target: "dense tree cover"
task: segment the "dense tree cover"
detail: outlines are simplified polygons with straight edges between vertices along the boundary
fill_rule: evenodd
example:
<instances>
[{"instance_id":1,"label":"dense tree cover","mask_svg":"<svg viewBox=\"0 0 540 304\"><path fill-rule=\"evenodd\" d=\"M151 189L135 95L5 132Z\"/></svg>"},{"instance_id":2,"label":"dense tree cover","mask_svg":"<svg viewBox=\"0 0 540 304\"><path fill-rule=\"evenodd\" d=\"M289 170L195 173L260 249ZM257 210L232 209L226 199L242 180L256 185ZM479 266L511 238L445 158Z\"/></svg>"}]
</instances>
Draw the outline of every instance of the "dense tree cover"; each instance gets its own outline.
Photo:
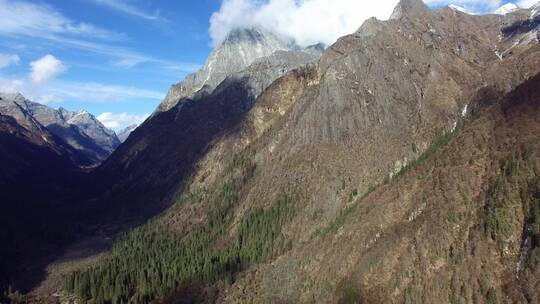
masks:
<instances>
[{"instance_id":1,"label":"dense tree cover","mask_svg":"<svg viewBox=\"0 0 540 304\"><path fill-rule=\"evenodd\" d=\"M110 258L92 269L71 274L65 278L65 289L82 299L93 299L95 303L145 303L157 297L164 297L177 288L182 288L195 283L205 283L210 284L220 279L231 279L233 274L243 269L249 264L260 261L279 251L284 250L286 246L281 231L283 223L292 216L291 197L282 195L271 208L253 210L245 216L240 226L235 240L223 248L216 248L215 243L222 235L221 231L206 227L195 229L181 239L154 221L136 229L123 237L115 244Z\"/></svg>"},{"instance_id":2,"label":"dense tree cover","mask_svg":"<svg viewBox=\"0 0 540 304\"><path fill-rule=\"evenodd\" d=\"M529 152L525 151L524 153L510 155L504 158L500 161L499 172L490 182L486 195L486 204L483 216L482 230L493 240L500 242L507 237L513 230L514 214L512 208L511 192L515 191L519 192L519 199L524 211L525 219L531 226L532 233L537 234L539 229L535 229L535 226L540 226L540 218L538 192L537 188L539 180L535 173L534 166L530 158Z\"/></svg>"}]
</instances>

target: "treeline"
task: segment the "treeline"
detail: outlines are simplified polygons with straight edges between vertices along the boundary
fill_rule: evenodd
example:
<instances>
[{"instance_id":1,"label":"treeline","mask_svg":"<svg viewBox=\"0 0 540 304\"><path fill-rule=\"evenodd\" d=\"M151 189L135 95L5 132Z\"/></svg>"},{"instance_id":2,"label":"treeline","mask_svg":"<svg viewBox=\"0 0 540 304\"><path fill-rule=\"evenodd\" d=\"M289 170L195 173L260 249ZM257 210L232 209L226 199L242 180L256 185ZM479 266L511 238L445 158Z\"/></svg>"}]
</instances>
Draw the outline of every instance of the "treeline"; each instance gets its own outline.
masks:
<instances>
[{"instance_id":1,"label":"treeline","mask_svg":"<svg viewBox=\"0 0 540 304\"><path fill-rule=\"evenodd\" d=\"M219 249L215 246L218 239L223 236L220 228L216 230L209 227L199 228L190 232L183 238L178 237L154 221L134 230L120 239L113 248L111 257L97 266L86 271L76 272L65 278L65 289L83 300L93 299L93 303L147 303L153 299L165 297L175 290L188 287L192 284L211 284L219 280L232 280L234 274L251 264L265 259L292 246L282 235L281 226L293 216L292 200L290 196L280 196L271 208L253 210L245 216L239 228L236 238L228 245Z\"/></svg>"}]
</instances>

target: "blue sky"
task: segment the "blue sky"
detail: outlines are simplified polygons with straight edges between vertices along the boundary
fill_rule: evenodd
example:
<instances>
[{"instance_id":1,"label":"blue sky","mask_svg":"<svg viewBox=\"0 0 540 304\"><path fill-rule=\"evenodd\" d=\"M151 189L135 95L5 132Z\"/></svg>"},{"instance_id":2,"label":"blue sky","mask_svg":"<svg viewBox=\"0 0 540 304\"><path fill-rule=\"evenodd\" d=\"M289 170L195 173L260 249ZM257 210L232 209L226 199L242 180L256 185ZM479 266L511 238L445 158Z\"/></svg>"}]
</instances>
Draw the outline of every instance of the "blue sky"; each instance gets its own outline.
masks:
<instances>
[{"instance_id":1,"label":"blue sky","mask_svg":"<svg viewBox=\"0 0 540 304\"><path fill-rule=\"evenodd\" d=\"M0 0L0 68L0 87L21 91L30 98L56 108L61 106L71 110L84 109L98 115L108 111L115 114L125 113L135 116L142 116L152 112L165 95L169 87L200 67L211 50L211 42L208 33L208 24L211 14L220 7L219 0L177 1L119 1L80 0L16 1ZM49 62L49 73L45 72L45 76L37 79L32 78L32 63L50 54L61 63Z\"/></svg>"},{"instance_id":2,"label":"blue sky","mask_svg":"<svg viewBox=\"0 0 540 304\"><path fill-rule=\"evenodd\" d=\"M117 129L142 120L155 109L171 85L180 81L189 73L195 71L203 64L211 49L232 27L249 25L259 22L306 44L320 40L328 44L341 35L351 32L361 25L363 19L373 15L383 17L395 4L397 0L380 0L376 2L359 0L157 0L0 0L0 91L19 91L32 100L45 103L54 108L63 107L71 110L84 109L98 116L110 127ZM477 12L488 12L508 1L498 0L427 0L431 6L438 7L452 2ZM317 12L329 16L321 28L309 24ZM363 11L354 15L351 11Z\"/></svg>"}]
</instances>

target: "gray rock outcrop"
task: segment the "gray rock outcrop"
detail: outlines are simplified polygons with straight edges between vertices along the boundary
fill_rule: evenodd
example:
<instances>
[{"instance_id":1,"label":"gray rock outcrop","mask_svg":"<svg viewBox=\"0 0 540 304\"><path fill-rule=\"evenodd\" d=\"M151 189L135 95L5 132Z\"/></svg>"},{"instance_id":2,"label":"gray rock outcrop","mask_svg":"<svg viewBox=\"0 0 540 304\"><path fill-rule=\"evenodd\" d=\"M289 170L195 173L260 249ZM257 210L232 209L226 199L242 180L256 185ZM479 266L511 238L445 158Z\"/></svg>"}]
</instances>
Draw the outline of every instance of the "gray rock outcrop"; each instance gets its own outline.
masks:
<instances>
[{"instance_id":1,"label":"gray rock outcrop","mask_svg":"<svg viewBox=\"0 0 540 304\"><path fill-rule=\"evenodd\" d=\"M158 113L173 108L181 99L194 97L195 93L202 94L211 93L218 85L228 77L243 71L255 63L260 67L262 62L285 65L285 69L278 67L264 83L271 83L278 75L282 75L290 69L308 61L316 60L324 50L324 45L319 44L305 48L301 48L292 41L288 41L260 28L243 28L232 31L222 43L213 50L202 69L195 73L187 76L185 80L172 86L164 100L157 109ZM280 53L274 56L276 52Z\"/></svg>"}]
</instances>

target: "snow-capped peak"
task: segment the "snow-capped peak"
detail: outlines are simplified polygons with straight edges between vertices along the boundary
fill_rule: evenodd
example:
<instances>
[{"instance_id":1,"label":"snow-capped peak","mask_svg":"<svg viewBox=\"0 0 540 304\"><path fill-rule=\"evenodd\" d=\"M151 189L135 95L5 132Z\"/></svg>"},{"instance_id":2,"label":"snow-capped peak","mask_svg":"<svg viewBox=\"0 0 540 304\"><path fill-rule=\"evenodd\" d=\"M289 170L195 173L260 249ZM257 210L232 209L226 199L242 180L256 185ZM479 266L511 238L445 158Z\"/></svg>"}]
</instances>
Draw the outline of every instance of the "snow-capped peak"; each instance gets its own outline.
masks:
<instances>
[{"instance_id":1,"label":"snow-capped peak","mask_svg":"<svg viewBox=\"0 0 540 304\"><path fill-rule=\"evenodd\" d=\"M495 14L504 15L505 15L514 11L518 9L519 8L516 4L512 3L508 3L500 7L496 10L494 12Z\"/></svg>"}]
</instances>

